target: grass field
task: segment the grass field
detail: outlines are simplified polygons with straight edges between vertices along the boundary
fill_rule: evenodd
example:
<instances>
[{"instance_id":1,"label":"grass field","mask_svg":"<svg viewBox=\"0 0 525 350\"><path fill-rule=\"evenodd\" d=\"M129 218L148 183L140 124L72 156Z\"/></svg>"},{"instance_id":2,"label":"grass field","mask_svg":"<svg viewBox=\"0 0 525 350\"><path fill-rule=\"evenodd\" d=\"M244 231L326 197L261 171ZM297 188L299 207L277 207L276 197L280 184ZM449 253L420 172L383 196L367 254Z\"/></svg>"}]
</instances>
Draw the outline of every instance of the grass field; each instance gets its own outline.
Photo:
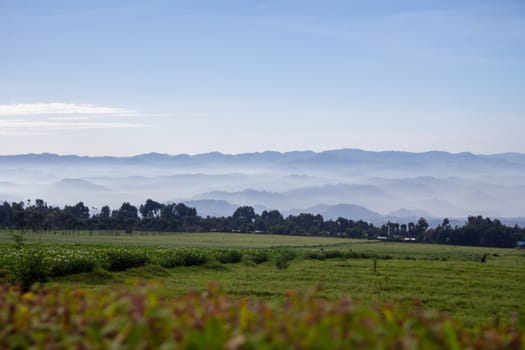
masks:
<instances>
[{"instance_id":1,"label":"grass field","mask_svg":"<svg viewBox=\"0 0 525 350\"><path fill-rule=\"evenodd\" d=\"M26 240L30 242L38 242L58 244L90 244L113 245L157 246L168 247L202 247L225 248L257 248L287 246L301 247L316 246L326 246L349 243L348 239L340 238L322 237L290 236L266 234L217 233L166 233L136 232L129 236L124 233L117 234L105 234L101 232L77 231L73 232L41 233L35 233L28 231L25 235ZM12 242L9 231L0 229L0 243Z\"/></svg>"},{"instance_id":2,"label":"grass field","mask_svg":"<svg viewBox=\"0 0 525 350\"><path fill-rule=\"evenodd\" d=\"M482 265L474 262L454 261L383 260L377 263L376 273L373 272L373 261L366 259L355 259L343 260L336 259L323 261L307 260L294 261L287 270L277 270L270 262L255 267L236 264L222 266L180 267L170 269L148 266L102 276L95 274L69 276L54 280L53 285L79 285L94 288L111 288L115 285L130 283L136 278L162 280L165 284L166 295L175 296L181 295L192 289L204 291L212 281L216 282L230 295L237 297L245 296L277 301L282 300L286 290L310 291L324 298L335 299L348 296L358 302L371 303L400 303L410 306L418 303L428 309L434 309L450 313L470 327L502 320L510 320L515 313L523 313L523 289L525 282L521 265L512 266L502 263Z\"/></svg>"},{"instance_id":3,"label":"grass field","mask_svg":"<svg viewBox=\"0 0 525 350\"><path fill-rule=\"evenodd\" d=\"M170 297L182 295L193 289L204 291L212 281L221 286L227 294L237 298L246 296L276 302L283 300L286 290L310 291L324 298L333 299L348 297L365 304L388 303L411 305L417 304L429 309L434 309L450 313L468 326L476 326L501 320L508 321L516 314L524 314L523 293L525 285L525 252L512 249L469 247L400 243L315 237L301 237L247 234L202 233L162 235L104 236L84 232L80 234L26 235L27 240L54 244L58 243L76 246L86 244L109 246L128 245L150 249L157 247L245 248L291 247L299 253L287 269L277 270L273 260L259 265L243 263L221 264L214 261L201 266L166 268L156 265L148 265L119 272L98 271L54 278L48 284L52 286L78 286L102 291L119 286L131 285L138 279L161 281L164 285L163 293ZM326 252L333 250L372 253L390 257L387 259L342 259L313 260L304 258L306 252ZM7 242L11 239L6 231L0 233L0 240ZM487 264L480 264L482 254L488 254Z\"/></svg>"}]
</instances>

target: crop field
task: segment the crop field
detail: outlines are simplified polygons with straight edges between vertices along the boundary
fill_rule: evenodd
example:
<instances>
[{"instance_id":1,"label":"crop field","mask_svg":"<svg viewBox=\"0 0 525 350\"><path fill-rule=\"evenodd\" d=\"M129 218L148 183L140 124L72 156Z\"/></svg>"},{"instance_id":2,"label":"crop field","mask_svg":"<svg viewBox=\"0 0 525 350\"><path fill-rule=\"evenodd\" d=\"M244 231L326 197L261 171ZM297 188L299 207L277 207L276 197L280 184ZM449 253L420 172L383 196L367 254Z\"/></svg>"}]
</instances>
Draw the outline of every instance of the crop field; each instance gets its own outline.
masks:
<instances>
[{"instance_id":1,"label":"crop field","mask_svg":"<svg viewBox=\"0 0 525 350\"><path fill-rule=\"evenodd\" d=\"M205 294L211 286L218 286L222 294L234 303L243 300L266 304L271 308L277 308L287 302L291 290L335 303L344 300L351 300L358 305L374 308L390 305L401 310L415 310L419 313L435 310L442 315L449 315L460 322L461 327L474 330L480 327L517 327L523 332L523 292L525 285L525 252L513 249L451 246L313 237L300 237L248 234L200 233L163 235L151 234L135 234L131 236L109 236L86 232L70 234L27 234L17 247L8 232L3 231L0 247L0 280L26 282L28 290L32 282L45 282L41 288L63 291L81 290L100 295L109 295L133 290L138 283L155 284L154 296L163 300L179 300L192 290ZM480 259L486 253L487 264L481 264Z\"/></svg>"}]
</instances>

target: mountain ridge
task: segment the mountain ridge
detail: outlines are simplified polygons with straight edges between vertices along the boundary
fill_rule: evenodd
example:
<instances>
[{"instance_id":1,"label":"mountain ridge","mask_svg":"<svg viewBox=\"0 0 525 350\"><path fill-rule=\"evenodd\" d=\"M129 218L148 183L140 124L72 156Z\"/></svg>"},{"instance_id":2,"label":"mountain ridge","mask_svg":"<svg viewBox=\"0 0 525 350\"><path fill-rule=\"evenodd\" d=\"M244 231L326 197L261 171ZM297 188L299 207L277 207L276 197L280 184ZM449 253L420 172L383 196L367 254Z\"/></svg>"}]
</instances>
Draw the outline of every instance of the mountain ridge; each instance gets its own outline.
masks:
<instances>
[{"instance_id":1,"label":"mountain ridge","mask_svg":"<svg viewBox=\"0 0 525 350\"><path fill-rule=\"evenodd\" d=\"M182 153L174 153L176 154L153 152L149 152L126 156L61 154L48 152L36 153L4 154L0 154L0 159L9 158L67 158L71 159L75 158L80 159L125 159L148 158L207 158L215 156L220 157L277 156L319 155L328 156L338 156L342 154L351 154L355 156L364 154L382 156L410 155L431 156L455 156L463 158L472 157L485 157L489 158L508 157L525 158L525 153L517 152L503 152L490 154L466 152L453 152L438 150L433 150L418 152L392 150L374 151L355 148L341 148L319 151L306 150L280 151L269 150L258 152L229 153L217 152L208 152L192 154Z\"/></svg>"},{"instance_id":2,"label":"mountain ridge","mask_svg":"<svg viewBox=\"0 0 525 350\"><path fill-rule=\"evenodd\" d=\"M453 153L444 151L410 152L402 151L369 151L352 148L345 148L315 152L310 150L282 152L271 151L231 154L212 152L190 155L181 153L173 155L155 152L123 157L101 156L63 155L49 153L0 156L0 193L6 198L42 198L51 203L60 204L83 201L97 207L102 205L119 206L123 202L143 203L148 198L164 202L190 200L225 200L240 205L260 206L285 211L295 208L311 208L322 204L331 205L350 203L372 209L380 213L408 213L400 208L410 208L441 217L450 217L481 213L486 215L517 217L524 215L522 199L525 195L525 154L512 152L489 155L479 155L468 152ZM210 212L214 212L213 203L208 203Z\"/></svg>"}]
</instances>

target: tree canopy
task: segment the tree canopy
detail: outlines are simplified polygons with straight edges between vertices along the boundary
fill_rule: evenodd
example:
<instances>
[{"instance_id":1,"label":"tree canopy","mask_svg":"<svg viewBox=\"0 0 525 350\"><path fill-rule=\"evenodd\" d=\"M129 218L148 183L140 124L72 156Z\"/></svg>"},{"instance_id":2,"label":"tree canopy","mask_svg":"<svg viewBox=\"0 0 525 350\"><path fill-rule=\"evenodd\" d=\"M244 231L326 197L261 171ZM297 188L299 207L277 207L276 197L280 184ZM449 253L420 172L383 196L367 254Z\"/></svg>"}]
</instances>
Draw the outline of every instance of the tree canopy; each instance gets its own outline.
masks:
<instances>
[{"instance_id":1,"label":"tree canopy","mask_svg":"<svg viewBox=\"0 0 525 350\"><path fill-rule=\"evenodd\" d=\"M61 230L105 230L124 231L129 234L135 230L144 231L179 232L223 232L268 233L292 235L308 235L374 239L380 236L390 240L407 241L461 245L500 247L515 247L518 241L525 241L525 229L517 226L511 227L503 225L499 220L475 216L470 216L462 227L452 227L446 217L441 224L431 229L426 219L421 217L417 222L400 223L390 222L377 226L362 220L353 220L341 217L336 220L325 220L322 215L306 213L285 217L277 210L264 211L258 215L252 206L241 206L234 211L231 216L219 217L200 217L196 209L181 203L162 203L149 199L138 208L127 201L118 208L113 210L107 205L98 210L91 211L82 201L72 206L68 205L62 208L48 205L42 198L32 201L13 203L3 202L0 206L0 228L40 231Z\"/></svg>"}]
</instances>

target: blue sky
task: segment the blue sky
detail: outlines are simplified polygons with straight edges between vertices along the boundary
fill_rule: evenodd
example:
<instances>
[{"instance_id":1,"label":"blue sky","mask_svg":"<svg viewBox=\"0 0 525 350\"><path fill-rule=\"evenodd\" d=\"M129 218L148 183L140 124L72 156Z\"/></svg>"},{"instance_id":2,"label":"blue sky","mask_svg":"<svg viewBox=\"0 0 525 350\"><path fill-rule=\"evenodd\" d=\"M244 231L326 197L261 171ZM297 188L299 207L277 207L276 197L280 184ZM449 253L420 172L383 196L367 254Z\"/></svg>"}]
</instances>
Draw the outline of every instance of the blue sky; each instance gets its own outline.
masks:
<instances>
[{"instance_id":1,"label":"blue sky","mask_svg":"<svg viewBox=\"0 0 525 350\"><path fill-rule=\"evenodd\" d=\"M511 151L525 152L525 5L523 1L202 1L116 1L0 0L0 153L54 152L59 154L124 155L152 152L192 154L213 151L236 153L270 150L322 150L340 148L419 151L439 149L454 152L494 153Z\"/></svg>"}]
</instances>

